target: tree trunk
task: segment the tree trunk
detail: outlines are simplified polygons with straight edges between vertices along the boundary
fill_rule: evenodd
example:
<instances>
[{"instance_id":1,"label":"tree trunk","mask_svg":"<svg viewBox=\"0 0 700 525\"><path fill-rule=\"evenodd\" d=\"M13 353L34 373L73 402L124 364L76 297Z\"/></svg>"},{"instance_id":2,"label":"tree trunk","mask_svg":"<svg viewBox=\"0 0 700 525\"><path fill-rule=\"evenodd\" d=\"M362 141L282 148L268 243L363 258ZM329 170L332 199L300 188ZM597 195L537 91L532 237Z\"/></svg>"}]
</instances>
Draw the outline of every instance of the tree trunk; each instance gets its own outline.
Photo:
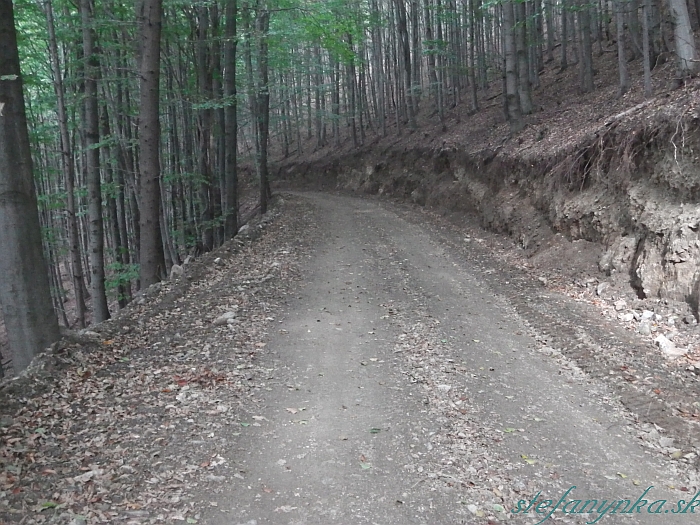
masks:
<instances>
[{"instance_id":1,"label":"tree trunk","mask_svg":"<svg viewBox=\"0 0 700 525\"><path fill-rule=\"evenodd\" d=\"M237 38L236 30L237 0L228 0L226 6L226 23L225 32L226 36L225 49L224 95L226 100L225 119L226 148L225 159L225 219L224 234L226 239L231 239L238 232L238 190L237 157L238 126L237 119L236 60Z\"/></svg>"},{"instance_id":2,"label":"tree trunk","mask_svg":"<svg viewBox=\"0 0 700 525\"><path fill-rule=\"evenodd\" d=\"M160 229L160 133L159 110L160 46L162 23L162 0L142 0L137 16L140 28L139 33L141 57L140 72L139 148L140 190L140 281L141 287L145 288L157 282L163 277L165 270L164 254Z\"/></svg>"},{"instance_id":3,"label":"tree trunk","mask_svg":"<svg viewBox=\"0 0 700 525\"><path fill-rule=\"evenodd\" d=\"M694 75L698 70L698 63L694 37L691 29L686 0L669 0L669 4L674 20L674 31L675 51L678 61L678 71L681 78Z\"/></svg>"},{"instance_id":4,"label":"tree trunk","mask_svg":"<svg viewBox=\"0 0 700 525\"><path fill-rule=\"evenodd\" d=\"M42 240L33 177L33 171L14 21L12 0L0 0L0 247L0 271L3 277L0 281L0 299L10 349L13 355L13 366L16 373L27 367L33 357L59 338L58 323L52 305L47 268L42 249Z\"/></svg>"},{"instance_id":5,"label":"tree trunk","mask_svg":"<svg viewBox=\"0 0 700 525\"><path fill-rule=\"evenodd\" d=\"M105 290L104 249L104 227L103 223L99 149L99 112L97 96L97 79L99 68L97 60L93 22L93 8L91 0L80 0L83 44L83 52L86 62L84 69L85 73L84 85L85 89L84 103L85 107L85 117L86 171L88 194L89 234L89 252L91 279L90 283L93 313L93 323L97 324L109 318L109 312Z\"/></svg>"},{"instance_id":6,"label":"tree trunk","mask_svg":"<svg viewBox=\"0 0 700 525\"><path fill-rule=\"evenodd\" d=\"M258 57L259 79L256 108L258 112L257 116L258 127L259 153L258 157L260 181L260 212L262 216L267 212L268 204L268 197L270 192L268 176L268 151L269 129L269 84L268 61L268 35L270 12L265 10L258 14L257 25L259 36L259 53Z\"/></svg>"},{"instance_id":7,"label":"tree trunk","mask_svg":"<svg viewBox=\"0 0 700 525\"><path fill-rule=\"evenodd\" d=\"M651 0L644 0L642 18L642 29L643 33L642 37L643 51L643 63L644 93L647 98L651 97L653 93L651 75L650 36L649 30L650 30Z\"/></svg>"},{"instance_id":8,"label":"tree trunk","mask_svg":"<svg viewBox=\"0 0 700 525\"><path fill-rule=\"evenodd\" d=\"M83 291L85 287L76 216L75 191L75 178L74 161L68 125L68 118L65 100L65 91L59 58L52 4L51 0L46 0L45 5L49 42L49 50L54 78L54 87L57 99L57 114L59 127L62 170L65 178L66 202L66 227L68 235L71 274L74 292L77 325L81 328L85 328L85 315L86 311L85 298Z\"/></svg>"},{"instance_id":9,"label":"tree trunk","mask_svg":"<svg viewBox=\"0 0 700 525\"><path fill-rule=\"evenodd\" d=\"M619 84L618 97L624 95L629 88L629 77L627 67L625 52L624 23L624 14L622 4L623 0L615 0L615 9L617 33L618 71L619 69Z\"/></svg>"},{"instance_id":10,"label":"tree trunk","mask_svg":"<svg viewBox=\"0 0 700 525\"><path fill-rule=\"evenodd\" d=\"M547 62L551 62L554 61L554 56L553 52L554 46L554 41L553 12L552 14L553 9L552 5L555 0L544 0L545 22L547 29L546 28L547 51Z\"/></svg>"},{"instance_id":11,"label":"tree trunk","mask_svg":"<svg viewBox=\"0 0 700 525\"><path fill-rule=\"evenodd\" d=\"M512 3L514 11L515 21L514 31L517 62L518 90L520 99L520 107L522 114L530 114L533 110L529 72L526 42L526 13L524 1L517 1Z\"/></svg>"},{"instance_id":12,"label":"tree trunk","mask_svg":"<svg viewBox=\"0 0 700 525\"><path fill-rule=\"evenodd\" d=\"M629 37L631 52L631 58L634 60L642 54L642 48L640 38L639 18L638 14L639 8L638 0L627 0L626 5L627 25L630 38Z\"/></svg>"},{"instance_id":13,"label":"tree trunk","mask_svg":"<svg viewBox=\"0 0 700 525\"><path fill-rule=\"evenodd\" d=\"M121 276L123 269L123 255L127 251L121 235L117 205L117 200L112 191L106 196L110 230L113 243L114 257L118 282L117 287L117 297L119 308L124 308L130 300L130 287L127 288L122 281ZM111 130L109 122L109 115L106 106L103 106L103 112L101 120L102 128L102 136L106 138L111 138ZM106 177L106 183L113 186L115 182L112 167L108 160L105 167ZM110 159L110 147L105 145L105 155L106 159Z\"/></svg>"},{"instance_id":14,"label":"tree trunk","mask_svg":"<svg viewBox=\"0 0 700 525\"><path fill-rule=\"evenodd\" d=\"M199 132L198 173L201 181L199 187L201 214L202 236L201 241L206 250L210 252L214 247L213 210L213 202L212 157L211 144L212 110L205 106L199 110ZM212 97L212 77L209 65L209 51L208 47L210 35L209 7L204 4L200 4L197 9L197 76L200 95L205 103L209 103Z\"/></svg>"},{"instance_id":15,"label":"tree trunk","mask_svg":"<svg viewBox=\"0 0 700 525\"><path fill-rule=\"evenodd\" d=\"M591 30L590 7L584 3L581 3L578 10L579 24L581 35L581 58L579 66L580 70L580 88L583 93L587 93L593 90L594 86L593 77L593 58L592 53Z\"/></svg>"},{"instance_id":16,"label":"tree trunk","mask_svg":"<svg viewBox=\"0 0 700 525\"><path fill-rule=\"evenodd\" d=\"M510 123L512 131L520 131L523 126L523 122L518 89L518 78L516 52L515 37L515 20L512 0L508 0L502 3L503 13L503 29L505 64L505 78L506 90L505 94L507 111L507 118Z\"/></svg>"},{"instance_id":17,"label":"tree trunk","mask_svg":"<svg viewBox=\"0 0 700 525\"><path fill-rule=\"evenodd\" d=\"M565 70L568 66L568 52L567 54L568 46L569 33L568 22L568 13L566 4L566 0L561 0L561 60L560 71Z\"/></svg>"},{"instance_id":18,"label":"tree trunk","mask_svg":"<svg viewBox=\"0 0 700 525\"><path fill-rule=\"evenodd\" d=\"M411 127L415 129L417 126L416 121L414 96L412 85L411 51L407 23L407 19L406 8L404 0L394 0L397 14L398 34L400 43L404 78L404 86L408 111L408 117Z\"/></svg>"}]
</instances>

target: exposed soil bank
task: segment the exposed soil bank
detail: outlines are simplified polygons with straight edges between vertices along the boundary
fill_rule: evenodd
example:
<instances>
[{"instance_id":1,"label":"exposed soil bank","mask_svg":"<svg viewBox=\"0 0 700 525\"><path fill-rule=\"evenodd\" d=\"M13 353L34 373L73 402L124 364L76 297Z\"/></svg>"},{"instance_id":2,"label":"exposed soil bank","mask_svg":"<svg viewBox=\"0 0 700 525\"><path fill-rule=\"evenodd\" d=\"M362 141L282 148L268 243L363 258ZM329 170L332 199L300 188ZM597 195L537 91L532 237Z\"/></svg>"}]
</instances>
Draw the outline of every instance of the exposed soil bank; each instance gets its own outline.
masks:
<instances>
[{"instance_id":1,"label":"exposed soil bank","mask_svg":"<svg viewBox=\"0 0 700 525\"><path fill-rule=\"evenodd\" d=\"M478 213L484 227L510 234L529 255L535 255L552 244L558 233L569 241L584 240L593 243L588 249L599 251L599 268L614 280L632 287L640 298L658 298L688 303L697 318L700 293L700 118L695 97L690 93L666 104L658 98L642 103L578 134L577 141L559 141L547 127L531 127L519 136L506 138L501 144L473 150L464 145L448 143L419 130L411 138L388 143L389 138L339 156L284 163L279 169L278 179L296 184L386 195L451 212ZM419 132L425 139L421 146Z\"/></svg>"}]
</instances>

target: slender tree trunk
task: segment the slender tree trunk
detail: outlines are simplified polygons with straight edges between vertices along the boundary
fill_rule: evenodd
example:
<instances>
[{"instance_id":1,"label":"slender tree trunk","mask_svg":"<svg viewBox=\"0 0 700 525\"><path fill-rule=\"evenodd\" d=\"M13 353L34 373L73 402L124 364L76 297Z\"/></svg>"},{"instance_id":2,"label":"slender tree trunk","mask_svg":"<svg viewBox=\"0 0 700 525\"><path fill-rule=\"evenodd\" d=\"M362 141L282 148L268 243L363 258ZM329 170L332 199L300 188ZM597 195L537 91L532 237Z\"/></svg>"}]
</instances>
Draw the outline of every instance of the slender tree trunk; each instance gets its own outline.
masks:
<instances>
[{"instance_id":1,"label":"slender tree trunk","mask_svg":"<svg viewBox=\"0 0 700 525\"><path fill-rule=\"evenodd\" d=\"M259 51L258 55L259 81L256 106L258 111L257 119L259 130L259 145L260 151L258 156L260 180L260 215L267 213L269 192L268 164L269 118L269 97L268 48L268 36L270 11L264 10L258 14L257 23L257 28L259 35Z\"/></svg>"},{"instance_id":2,"label":"slender tree trunk","mask_svg":"<svg viewBox=\"0 0 700 525\"><path fill-rule=\"evenodd\" d=\"M340 64L338 60L331 58L331 65L333 82L332 103L331 102L333 119L333 131L334 143L336 147L340 147Z\"/></svg>"},{"instance_id":3,"label":"slender tree trunk","mask_svg":"<svg viewBox=\"0 0 700 525\"><path fill-rule=\"evenodd\" d=\"M643 49L643 57L644 93L647 98L651 97L653 93L651 76L650 37L650 27L649 20L651 13L651 0L644 0L642 19L642 29L643 33L642 37Z\"/></svg>"},{"instance_id":4,"label":"slender tree trunk","mask_svg":"<svg viewBox=\"0 0 700 525\"><path fill-rule=\"evenodd\" d=\"M553 52L554 48L554 25L553 9L552 5L555 0L544 0L545 4L544 5L546 30L547 50L547 62L551 62L554 61L554 56Z\"/></svg>"},{"instance_id":5,"label":"slender tree trunk","mask_svg":"<svg viewBox=\"0 0 700 525\"><path fill-rule=\"evenodd\" d=\"M627 26L628 26L629 38L632 59L635 59L642 54L642 48L640 39L639 16L638 18L639 5L638 0L627 0L626 4Z\"/></svg>"},{"instance_id":6,"label":"slender tree trunk","mask_svg":"<svg viewBox=\"0 0 700 525\"><path fill-rule=\"evenodd\" d=\"M59 330L56 315L52 307L47 268L42 249L42 241L34 183L32 163L15 29L12 0L0 0L0 95L0 196L0 271L3 277L0 281L0 301L10 349L13 355L13 368L17 373L27 367L33 357L59 338Z\"/></svg>"},{"instance_id":7,"label":"slender tree trunk","mask_svg":"<svg viewBox=\"0 0 700 525\"><path fill-rule=\"evenodd\" d=\"M590 8L585 3L581 3L578 7L579 25L581 33L581 58L579 66L580 68L580 88L583 93L587 93L593 90L594 86L593 77L593 59L592 52L591 31Z\"/></svg>"},{"instance_id":8,"label":"slender tree trunk","mask_svg":"<svg viewBox=\"0 0 700 525\"><path fill-rule=\"evenodd\" d=\"M629 87L629 78L625 53L624 20L624 15L622 3L625 0L614 0L615 4L615 8L617 35L618 70L619 72L619 83L618 96L620 97L625 94Z\"/></svg>"},{"instance_id":9,"label":"slender tree trunk","mask_svg":"<svg viewBox=\"0 0 700 525\"><path fill-rule=\"evenodd\" d=\"M469 79L471 98L471 112L475 113L479 110L478 101L477 63L476 56L476 31L477 25L476 21L477 15L477 9L475 5L475 0L469 0L469 62L468 66L469 74Z\"/></svg>"},{"instance_id":10,"label":"slender tree trunk","mask_svg":"<svg viewBox=\"0 0 700 525\"><path fill-rule=\"evenodd\" d=\"M224 73L224 95L227 102L225 113L226 152L225 157L225 204L224 208L225 218L224 234L226 239L232 238L238 232L238 189L237 156L238 129L237 116L236 61L237 39L236 23L237 11L237 0L227 0L226 9L226 26L225 31L226 39L224 49L225 56Z\"/></svg>"},{"instance_id":11,"label":"slender tree trunk","mask_svg":"<svg viewBox=\"0 0 700 525\"><path fill-rule=\"evenodd\" d=\"M76 306L76 322L80 328L84 328L86 311L85 298L83 291L85 287L76 216L74 159L68 126L68 118L65 100L65 91L58 50L52 4L51 0L46 0L45 5L49 42L49 49L54 79L54 86L57 99L57 111L60 139L62 170L64 175L66 195L66 227L68 235L71 274Z\"/></svg>"},{"instance_id":12,"label":"slender tree trunk","mask_svg":"<svg viewBox=\"0 0 700 525\"><path fill-rule=\"evenodd\" d=\"M404 85L406 100L408 111L408 117L411 127L415 129L417 127L415 115L416 111L412 86L412 76L410 43L408 31L406 8L404 0L394 0L396 8L398 28L398 36L400 40L401 52L403 63L402 63L404 78Z\"/></svg>"},{"instance_id":13,"label":"slender tree trunk","mask_svg":"<svg viewBox=\"0 0 700 525\"><path fill-rule=\"evenodd\" d=\"M568 67L568 58L567 54L569 34L568 25L568 19L567 0L561 0L561 61L560 70L563 71Z\"/></svg>"},{"instance_id":14,"label":"slender tree trunk","mask_svg":"<svg viewBox=\"0 0 700 525\"><path fill-rule=\"evenodd\" d=\"M322 116L321 99L322 95L321 91L322 87L322 65L320 53L320 46L317 44L314 48L314 61L315 105L315 121L316 143L317 150L325 146L322 134Z\"/></svg>"},{"instance_id":15,"label":"slender tree trunk","mask_svg":"<svg viewBox=\"0 0 700 525\"><path fill-rule=\"evenodd\" d=\"M515 20L515 40L517 63L518 89L520 100L520 108L523 115L532 113L533 109L531 94L531 88L529 76L529 71L526 42L526 17L525 2L521 1L515 1L513 5Z\"/></svg>"},{"instance_id":16,"label":"slender tree trunk","mask_svg":"<svg viewBox=\"0 0 700 525\"><path fill-rule=\"evenodd\" d=\"M668 0L674 22L674 31L675 51L678 62L678 71L681 78L694 75L698 70L698 62L696 48L693 33L692 34L686 0Z\"/></svg>"},{"instance_id":17,"label":"slender tree trunk","mask_svg":"<svg viewBox=\"0 0 700 525\"><path fill-rule=\"evenodd\" d=\"M213 208L213 201L212 152L211 148L212 126L212 110L206 107L199 110L199 135L198 170L201 181L199 187L201 214L202 236L201 241L207 252L214 248ZM203 100L207 102L212 99L212 77L209 65L209 52L210 22L208 5L200 4L198 8L197 23L197 73L199 90Z\"/></svg>"},{"instance_id":18,"label":"slender tree trunk","mask_svg":"<svg viewBox=\"0 0 700 525\"><path fill-rule=\"evenodd\" d=\"M214 124L209 147L213 151L212 162L216 168L212 170L214 175L211 188L214 225L214 241L216 246L220 246L224 241L224 220L223 213L225 189L225 155L226 145L225 122L225 113L223 97L222 42L223 36L221 27L218 3L214 2L211 7L212 31L211 59L212 85L213 98L219 106L214 110Z\"/></svg>"},{"instance_id":19,"label":"slender tree trunk","mask_svg":"<svg viewBox=\"0 0 700 525\"><path fill-rule=\"evenodd\" d=\"M507 117L513 131L518 131L522 129L523 125L522 113L520 105L521 99L518 92L518 76L515 37L515 18L512 0L507 0L502 3L503 13L503 21L505 64L505 78L506 90L505 94L507 111Z\"/></svg>"},{"instance_id":20,"label":"slender tree trunk","mask_svg":"<svg viewBox=\"0 0 700 525\"><path fill-rule=\"evenodd\" d=\"M159 110L160 46L162 23L162 0L142 0L138 14L141 58L140 71L139 151L140 187L140 284L145 288L157 282L164 276L165 262L160 227L160 133Z\"/></svg>"},{"instance_id":21,"label":"slender tree trunk","mask_svg":"<svg viewBox=\"0 0 700 525\"><path fill-rule=\"evenodd\" d=\"M121 272L123 267L123 255L127 251L123 243L120 230L117 206L117 200L113 194L109 194L106 198L107 202L107 210L114 254L114 261L117 265L117 273ZM128 303L130 299L130 293L119 278L117 289L117 297L119 308L124 308ZM105 146L105 157L107 160L105 168L106 178L106 183L112 186L115 182L112 167L109 159L111 158L109 146ZM106 138L111 138L111 131L109 121L109 117L106 106L103 107L102 122L102 136Z\"/></svg>"},{"instance_id":22,"label":"slender tree trunk","mask_svg":"<svg viewBox=\"0 0 700 525\"><path fill-rule=\"evenodd\" d=\"M103 223L99 147L99 113L97 95L97 79L99 72L95 42L95 34L92 27L94 18L92 0L80 0L83 44L83 52L86 62L84 67L85 75L85 112L85 117L86 171L88 191L89 233L89 250L93 323L97 324L109 318L109 311L107 303L105 287L104 250L104 228Z\"/></svg>"}]
</instances>

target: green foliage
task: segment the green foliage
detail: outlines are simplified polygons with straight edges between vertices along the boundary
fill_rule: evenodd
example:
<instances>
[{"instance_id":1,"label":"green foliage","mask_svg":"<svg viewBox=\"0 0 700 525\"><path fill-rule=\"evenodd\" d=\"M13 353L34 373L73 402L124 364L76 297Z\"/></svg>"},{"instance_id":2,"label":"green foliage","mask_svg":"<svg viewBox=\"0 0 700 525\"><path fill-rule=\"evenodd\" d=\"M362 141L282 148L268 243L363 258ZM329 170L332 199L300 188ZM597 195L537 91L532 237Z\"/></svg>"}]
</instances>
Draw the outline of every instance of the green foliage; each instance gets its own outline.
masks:
<instances>
[{"instance_id":1,"label":"green foliage","mask_svg":"<svg viewBox=\"0 0 700 525\"><path fill-rule=\"evenodd\" d=\"M138 278L140 268L138 264L125 264L117 262L114 262L106 266L107 276L105 282L105 287L108 292L111 292L115 290L120 286L127 285Z\"/></svg>"}]
</instances>

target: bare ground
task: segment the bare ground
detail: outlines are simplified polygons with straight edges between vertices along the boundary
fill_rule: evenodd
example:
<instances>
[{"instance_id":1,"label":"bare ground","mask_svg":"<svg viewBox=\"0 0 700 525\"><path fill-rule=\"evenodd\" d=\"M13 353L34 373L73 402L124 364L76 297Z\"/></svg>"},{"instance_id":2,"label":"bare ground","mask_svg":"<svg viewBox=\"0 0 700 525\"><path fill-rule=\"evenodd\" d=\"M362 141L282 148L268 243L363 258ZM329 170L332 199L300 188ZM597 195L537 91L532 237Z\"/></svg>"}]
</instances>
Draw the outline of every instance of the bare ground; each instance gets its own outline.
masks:
<instances>
[{"instance_id":1,"label":"bare ground","mask_svg":"<svg viewBox=\"0 0 700 525\"><path fill-rule=\"evenodd\" d=\"M688 500L699 490L697 424L667 403L647 403L648 395L697 398L698 381L691 373L682 382L653 348L573 290L582 286L559 279L552 267L546 288L506 239L484 231L466 218L458 225L409 206L320 194L287 195L276 211L228 246L188 266L185 279L153 289L117 319L98 327L98 332L66 340L25 377L2 386L0 519L11 523L323 523L534 523L541 518L531 513L509 514L519 500L541 495L556 499L575 484L571 499L635 498L650 486L652 499ZM626 523L670 523L669 515L641 514L624 517ZM597 517L554 514L561 523L583 523ZM213 321L225 312L235 312L230 323L216 325ZM672 515L673 523L695 523L692 515ZM601 520L616 524L622 517L609 515Z\"/></svg>"}]
</instances>

